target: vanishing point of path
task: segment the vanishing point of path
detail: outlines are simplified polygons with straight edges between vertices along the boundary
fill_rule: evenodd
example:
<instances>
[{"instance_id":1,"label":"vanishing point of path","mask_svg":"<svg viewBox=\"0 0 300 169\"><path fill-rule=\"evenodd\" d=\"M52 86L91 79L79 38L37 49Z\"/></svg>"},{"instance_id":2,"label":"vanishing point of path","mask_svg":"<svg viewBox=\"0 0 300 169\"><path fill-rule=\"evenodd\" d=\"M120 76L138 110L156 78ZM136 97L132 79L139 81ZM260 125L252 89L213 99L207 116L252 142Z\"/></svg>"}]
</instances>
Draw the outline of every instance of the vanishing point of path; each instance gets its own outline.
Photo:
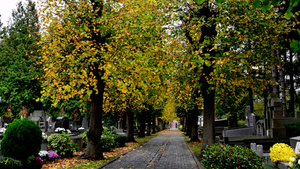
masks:
<instances>
[{"instance_id":1,"label":"vanishing point of path","mask_svg":"<svg viewBox=\"0 0 300 169\"><path fill-rule=\"evenodd\" d=\"M137 169L188 169L195 168L193 169L199 168L194 156L190 151L180 131L176 130L165 130L159 135L153 138L143 145L128 153L117 159L106 164L101 168L108 169L130 169L128 168Z\"/></svg>"}]
</instances>

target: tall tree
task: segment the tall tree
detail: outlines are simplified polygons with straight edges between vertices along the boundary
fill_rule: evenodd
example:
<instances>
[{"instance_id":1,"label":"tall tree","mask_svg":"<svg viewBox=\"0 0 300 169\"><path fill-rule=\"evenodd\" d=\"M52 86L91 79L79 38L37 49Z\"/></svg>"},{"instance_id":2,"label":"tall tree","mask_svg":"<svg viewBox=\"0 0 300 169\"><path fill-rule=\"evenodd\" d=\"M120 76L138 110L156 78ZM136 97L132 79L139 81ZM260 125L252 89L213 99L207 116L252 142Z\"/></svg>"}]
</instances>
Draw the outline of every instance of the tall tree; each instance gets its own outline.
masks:
<instances>
[{"instance_id":1,"label":"tall tree","mask_svg":"<svg viewBox=\"0 0 300 169\"><path fill-rule=\"evenodd\" d=\"M35 3L30 0L25 4L18 2L16 9L12 13L12 23L1 30L0 53L0 97L1 95L0 109L2 114L10 110L14 117L20 117L20 115L25 115L29 112L33 112L34 109L42 109L41 103L36 103L34 99L40 97L40 83L35 78L40 75L40 71L37 68L41 66L35 64L39 54L37 51L41 48L35 43L40 40L40 36L38 34L39 30L38 19Z\"/></svg>"}]
</instances>

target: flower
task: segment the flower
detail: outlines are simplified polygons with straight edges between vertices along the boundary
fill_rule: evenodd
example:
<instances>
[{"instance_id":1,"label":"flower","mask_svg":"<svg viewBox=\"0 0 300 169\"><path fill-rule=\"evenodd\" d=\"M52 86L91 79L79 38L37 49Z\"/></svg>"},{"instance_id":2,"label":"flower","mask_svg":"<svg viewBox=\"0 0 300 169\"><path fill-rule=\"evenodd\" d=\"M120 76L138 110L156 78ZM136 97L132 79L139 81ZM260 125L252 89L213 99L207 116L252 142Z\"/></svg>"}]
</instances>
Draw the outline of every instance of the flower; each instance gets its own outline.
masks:
<instances>
[{"instance_id":1,"label":"flower","mask_svg":"<svg viewBox=\"0 0 300 169\"><path fill-rule=\"evenodd\" d=\"M300 159L298 159L298 163L296 164L300 165Z\"/></svg>"},{"instance_id":2,"label":"flower","mask_svg":"<svg viewBox=\"0 0 300 169\"><path fill-rule=\"evenodd\" d=\"M42 136L44 140L47 140L48 136L43 132L42 131Z\"/></svg>"},{"instance_id":3,"label":"flower","mask_svg":"<svg viewBox=\"0 0 300 169\"><path fill-rule=\"evenodd\" d=\"M71 131L68 129L67 130L67 131L70 135Z\"/></svg>"},{"instance_id":4,"label":"flower","mask_svg":"<svg viewBox=\"0 0 300 169\"><path fill-rule=\"evenodd\" d=\"M290 161L290 157L295 157L295 154L293 149L288 145L284 143L277 143L273 145L270 149L270 155L269 153L272 162L276 163L277 161L288 162Z\"/></svg>"},{"instance_id":5,"label":"flower","mask_svg":"<svg viewBox=\"0 0 300 169\"><path fill-rule=\"evenodd\" d=\"M43 162L41 158L39 157L35 157L35 159L34 164L35 168L42 168L43 164Z\"/></svg>"},{"instance_id":6,"label":"flower","mask_svg":"<svg viewBox=\"0 0 300 169\"><path fill-rule=\"evenodd\" d=\"M295 157L290 157L290 162L294 162L296 159Z\"/></svg>"},{"instance_id":7,"label":"flower","mask_svg":"<svg viewBox=\"0 0 300 169\"><path fill-rule=\"evenodd\" d=\"M41 151L40 150L39 155L41 158L46 157L50 154L46 151Z\"/></svg>"},{"instance_id":8,"label":"flower","mask_svg":"<svg viewBox=\"0 0 300 169\"><path fill-rule=\"evenodd\" d=\"M55 129L55 132L57 132L66 131L64 130L66 129L62 128L59 127Z\"/></svg>"},{"instance_id":9,"label":"flower","mask_svg":"<svg viewBox=\"0 0 300 169\"><path fill-rule=\"evenodd\" d=\"M0 132L3 132L3 134L6 130L6 128L0 128Z\"/></svg>"},{"instance_id":10,"label":"flower","mask_svg":"<svg viewBox=\"0 0 300 169\"><path fill-rule=\"evenodd\" d=\"M80 130L80 131L85 129L82 127L81 127L77 129Z\"/></svg>"},{"instance_id":11,"label":"flower","mask_svg":"<svg viewBox=\"0 0 300 169\"><path fill-rule=\"evenodd\" d=\"M289 164L290 168L293 168L293 162L290 161Z\"/></svg>"},{"instance_id":12,"label":"flower","mask_svg":"<svg viewBox=\"0 0 300 169\"><path fill-rule=\"evenodd\" d=\"M58 154L51 150L49 150L48 153L49 153L48 158L51 159L57 159L59 157Z\"/></svg>"}]
</instances>

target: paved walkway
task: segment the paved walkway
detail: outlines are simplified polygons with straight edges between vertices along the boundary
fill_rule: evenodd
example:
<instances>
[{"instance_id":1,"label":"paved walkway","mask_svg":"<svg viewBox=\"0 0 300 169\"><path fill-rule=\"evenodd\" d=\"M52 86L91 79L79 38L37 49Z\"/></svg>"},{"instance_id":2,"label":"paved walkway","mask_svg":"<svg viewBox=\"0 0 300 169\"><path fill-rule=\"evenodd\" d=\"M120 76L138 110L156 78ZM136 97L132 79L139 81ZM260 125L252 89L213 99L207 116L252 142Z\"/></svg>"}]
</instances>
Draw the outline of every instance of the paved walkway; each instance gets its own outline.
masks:
<instances>
[{"instance_id":1,"label":"paved walkway","mask_svg":"<svg viewBox=\"0 0 300 169\"><path fill-rule=\"evenodd\" d=\"M122 168L123 169L127 168L138 169L143 169L147 168L152 169L183 169L198 168L198 166L194 159L194 157L189 150L188 146L187 146L181 133L177 130L166 130L159 135L149 141L142 146L130 152L110 163L103 166L104 169L118 169Z\"/></svg>"}]
</instances>

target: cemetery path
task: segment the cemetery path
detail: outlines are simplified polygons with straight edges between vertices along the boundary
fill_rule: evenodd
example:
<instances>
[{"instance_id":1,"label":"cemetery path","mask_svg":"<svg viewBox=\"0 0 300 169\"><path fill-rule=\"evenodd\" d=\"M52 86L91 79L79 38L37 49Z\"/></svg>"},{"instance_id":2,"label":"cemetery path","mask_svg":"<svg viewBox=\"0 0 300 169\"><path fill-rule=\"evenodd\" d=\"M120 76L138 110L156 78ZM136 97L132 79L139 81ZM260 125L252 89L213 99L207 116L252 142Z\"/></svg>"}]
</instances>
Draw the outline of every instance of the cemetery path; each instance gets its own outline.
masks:
<instances>
[{"instance_id":1,"label":"cemetery path","mask_svg":"<svg viewBox=\"0 0 300 169\"><path fill-rule=\"evenodd\" d=\"M132 151L102 166L101 168L106 169L117 169L121 168L123 169L127 168L138 169L143 169L147 168L152 169L182 169L199 168L199 164L194 155L190 151L180 131L171 129L161 133L161 134L150 140L148 142Z\"/></svg>"}]
</instances>

